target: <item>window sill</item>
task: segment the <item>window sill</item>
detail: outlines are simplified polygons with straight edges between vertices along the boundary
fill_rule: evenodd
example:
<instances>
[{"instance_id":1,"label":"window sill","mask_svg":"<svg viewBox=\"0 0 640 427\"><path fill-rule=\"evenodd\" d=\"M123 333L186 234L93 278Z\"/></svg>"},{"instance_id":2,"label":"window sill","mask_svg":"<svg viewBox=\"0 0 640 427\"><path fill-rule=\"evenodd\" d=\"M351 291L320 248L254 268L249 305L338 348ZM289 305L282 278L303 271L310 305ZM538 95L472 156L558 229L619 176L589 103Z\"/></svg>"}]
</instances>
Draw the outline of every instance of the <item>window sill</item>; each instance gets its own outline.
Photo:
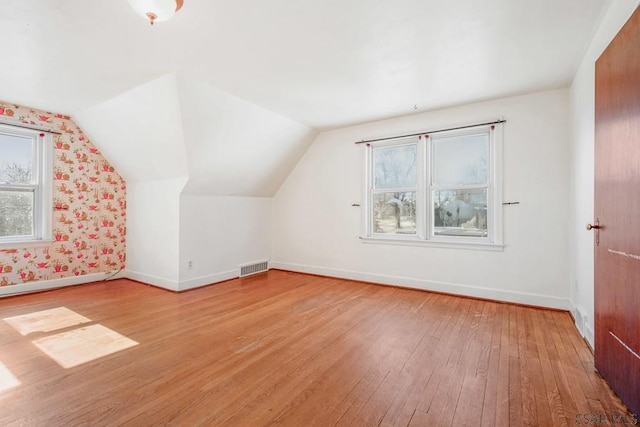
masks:
<instances>
[{"instance_id":1,"label":"window sill","mask_svg":"<svg viewBox=\"0 0 640 427\"><path fill-rule=\"evenodd\" d=\"M0 242L0 249L17 249L39 247L43 247L50 246L55 240L26 240L24 241L10 241Z\"/></svg>"},{"instance_id":2,"label":"window sill","mask_svg":"<svg viewBox=\"0 0 640 427\"><path fill-rule=\"evenodd\" d=\"M471 242L467 241L463 242L457 242L432 240L406 239L379 237L359 237L362 243L371 244L396 245L403 246L416 246L442 248L489 251L500 252L504 251L505 244L501 244L482 242Z\"/></svg>"}]
</instances>

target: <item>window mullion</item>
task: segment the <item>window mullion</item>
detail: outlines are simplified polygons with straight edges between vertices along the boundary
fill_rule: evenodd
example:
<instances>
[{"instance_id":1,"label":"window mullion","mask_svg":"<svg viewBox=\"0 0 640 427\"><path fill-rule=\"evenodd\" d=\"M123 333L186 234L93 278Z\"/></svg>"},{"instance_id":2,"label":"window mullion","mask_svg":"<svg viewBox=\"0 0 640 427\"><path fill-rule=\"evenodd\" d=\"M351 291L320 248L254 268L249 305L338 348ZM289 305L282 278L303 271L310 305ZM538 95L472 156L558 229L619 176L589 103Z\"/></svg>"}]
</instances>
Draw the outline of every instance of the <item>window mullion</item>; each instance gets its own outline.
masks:
<instances>
[{"instance_id":1,"label":"window mullion","mask_svg":"<svg viewBox=\"0 0 640 427\"><path fill-rule=\"evenodd\" d=\"M417 185L413 187L389 188L389 189L385 188L381 189L371 189L372 194L387 193L391 193L412 192L416 192L418 189Z\"/></svg>"},{"instance_id":2,"label":"window mullion","mask_svg":"<svg viewBox=\"0 0 640 427\"><path fill-rule=\"evenodd\" d=\"M34 191L36 190L38 186L37 185L25 184L0 184L0 190L7 191Z\"/></svg>"},{"instance_id":3,"label":"window mullion","mask_svg":"<svg viewBox=\"0 0 640 427\"><path fill-rule=\"evenodd\" d=\"M491 184L485 183L481 184L459 185L450 185L434 186L436 185L431 186L431 191L445 190L449 190L453 191L460 190L471 190L476 189L489 188Z\"/></svg>"},{"instance_id":4,"label":"window mullion","mask_svg":"<svg viewBox=\"0 0 640 427\"><path fill-rule=\"evenodd\" d=\"M433 216L431 195L433 162L432 155L432 139L425 137L425 152L423 159L425 163L424 172L424 180L425 184L424 189L424 201L423 206L425 214L423 218L424 230L424 240L430 240L432 233L433 221L432 216Z\"/></svg>"}]
</instances>

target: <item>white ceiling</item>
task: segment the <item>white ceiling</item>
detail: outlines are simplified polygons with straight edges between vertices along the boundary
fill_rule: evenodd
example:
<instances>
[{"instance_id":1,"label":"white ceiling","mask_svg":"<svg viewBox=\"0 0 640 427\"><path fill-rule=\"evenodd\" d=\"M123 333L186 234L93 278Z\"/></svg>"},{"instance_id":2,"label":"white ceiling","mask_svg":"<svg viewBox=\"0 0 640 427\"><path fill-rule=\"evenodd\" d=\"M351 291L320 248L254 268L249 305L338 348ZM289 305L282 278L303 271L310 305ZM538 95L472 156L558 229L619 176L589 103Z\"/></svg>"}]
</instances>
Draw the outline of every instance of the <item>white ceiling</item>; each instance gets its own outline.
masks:
<instances>
[{"instance_id":1,"label":"white ceiling","mask_svg":"<svg viewBox=\"0 0 640 427\"><path fill-rule=\"evenodd\" d=\"M0 99L47 110L71 114L79 113L167 74L183 71L214 87L306 125L321 129L411 113L415 104L420 111L568 85L603 9L612 0L467 0L449 1L421 0L186 0L183 9L170 21L151 27L135 14L126 0L1 0L0 5L0 35L2 42L0 77Z\"/></svg>"}]
</instances>

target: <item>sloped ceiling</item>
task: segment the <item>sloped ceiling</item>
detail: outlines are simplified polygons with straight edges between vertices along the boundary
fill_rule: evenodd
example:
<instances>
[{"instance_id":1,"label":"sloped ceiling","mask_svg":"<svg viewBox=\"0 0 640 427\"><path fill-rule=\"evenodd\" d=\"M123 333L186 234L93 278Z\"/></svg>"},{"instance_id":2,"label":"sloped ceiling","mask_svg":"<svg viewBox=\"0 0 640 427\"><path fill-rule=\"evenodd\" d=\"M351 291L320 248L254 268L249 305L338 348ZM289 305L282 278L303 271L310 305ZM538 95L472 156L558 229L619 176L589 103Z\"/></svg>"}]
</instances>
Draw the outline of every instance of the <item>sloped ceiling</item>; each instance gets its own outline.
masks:
<instances>
[{"instance_id":1,"label":"sloped ceiling","mask_svg":"<svg viewBox=\"0 0 640 427\"><path fill-rule=\"evenodd\" d=\"M214 87L309 126L324 129L411 113L415 104L420 111L535 91L567 86L604 9L612 0L461 0L457 1L421 0L378 1L374 0L185 0L183 9L171 20L151 27L133 11L126 0L1 0L0 5L0 34L3 50L0 71L0 97L7 101L73 115L169 73L185 71Z\"/></svg>"},{"instance_id":2,"label":"sloped ceiling","mask_svg":"<svg viewBox=\"0 0 640 427\"><path fill-rule=\"evenodd\" d=\"M317 133L310 128L212 87L189 76L178 75L178 86L188 162L189 180L183 193L248 196L273 196Z\"/></svg>"},{"instance_id":3,"label":"sloped ceiling","mask_svg":"<svg viewBox=\"0 0 640 427\"><path fill-rule=\"evenodd\" d=\"M76 114L75 118L101 150L128 182L136 182L187 177L188 181L183 190L184 194L251 196L272 196L316 135L312 129L214 88L192 76L172 73Z\"/></svg>"},{"instance_id":4,"label":"sloped ceiling","mask_svg":"<svg viewBox=\"0 0 640 427\"><path fill-rule=\"evenodd\" d=\"M187 160L179 99L175 75L169 74L120 95L74 115L74 118L105 156L112 163L127 182L136 182L175 178L188 176Z\"/></svg>"},{"instance_id":5,"label":"sloped ceiling","mask_svg":"<svg viewBox=\"0 0 640 427\"><path fill-rule=\"evenodd\" d=\"M452 2L433 0L374 1L370 0L237 0L185 0L184 7L172 20L151 26L134 13L126 0L1 0L0 5L0 35L3 47L0 71L0 97L5 101L72 115L129 182L188 177L185 193L206 194L270 196L285 178L316 131L422 111L568 85L603 11L613 0L463 0Z\"/></svg>"}]
</instances>

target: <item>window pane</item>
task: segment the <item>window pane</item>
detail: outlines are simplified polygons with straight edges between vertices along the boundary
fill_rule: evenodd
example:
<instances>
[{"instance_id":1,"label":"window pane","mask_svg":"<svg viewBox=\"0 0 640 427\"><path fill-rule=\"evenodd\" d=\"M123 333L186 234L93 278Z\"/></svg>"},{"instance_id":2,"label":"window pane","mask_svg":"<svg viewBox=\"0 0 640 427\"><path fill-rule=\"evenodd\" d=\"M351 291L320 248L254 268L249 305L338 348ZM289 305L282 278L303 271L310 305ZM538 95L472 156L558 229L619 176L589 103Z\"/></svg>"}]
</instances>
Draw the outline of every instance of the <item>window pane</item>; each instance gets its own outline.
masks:
<instances>
[{"instance_id":1,"label":"window pane","mask_svg":"<svg viewBox=\"0 0 640 427\"><path fill-rule=\"evenodd\" d=\"M434 174L433 172L434 185L443 186L483 184L487 182L487 158L488 134L476 134L472 135L434 139L433 150L434 157L433 162Z\"/></svg>"},{"instance_id":2,"label":"window pane","mask_svg":"<svg viewBox=\"0 0 640 427\"><path fill-rule=\"evenodd\" d=\"M36 194L32 191L12 191L0 190L0 237L9 237L30 236L34 235L34 223L33 219L34 203L34 196Z\"/></svg>"},{"instance_id":3,"label":"window pane","mask_svg":"<svg viewBox=\"0 0 640 427\"><path fill-rule=\"evenodd\" d=\"M373 233L398 234L416 234L416 192L386 192L373 194Z\"/></svg>"},{"instance_id":4,"label":"window pane","mask_svg":"<svg viewBox=\"0 0 640 427\"><path fill-rule=\"evenodd\" d=\"M33 138L13 135L0 134L0 153L2 153L0 164L0 182L15 184L27 184L31 183L32 177L31 171L33 162Z\"/></svg>"},{"instance_id":5,"label":"window pane","mask_svg":"<svg viewBox=\"0 0 640 427\"><path fill-rule=\"evenodd\" d=\"M434 234L444 236L460 236L485 237L488 235L487 228L487 190L483 188L482 189L460 190L438 190L433 192Z\"/></svg>"},{"instance_id":6,"label":"window pane","mask_svg":"<svg viewBox=\"0 0 640 427\"><path fill-rule=\"evenodd\" d=\"M405 146L374 148L374 164L375 188L392 188L415 187L417 180L416 166L417 156L417 145L409 145Z\"/></svg>"}]
</instances>

